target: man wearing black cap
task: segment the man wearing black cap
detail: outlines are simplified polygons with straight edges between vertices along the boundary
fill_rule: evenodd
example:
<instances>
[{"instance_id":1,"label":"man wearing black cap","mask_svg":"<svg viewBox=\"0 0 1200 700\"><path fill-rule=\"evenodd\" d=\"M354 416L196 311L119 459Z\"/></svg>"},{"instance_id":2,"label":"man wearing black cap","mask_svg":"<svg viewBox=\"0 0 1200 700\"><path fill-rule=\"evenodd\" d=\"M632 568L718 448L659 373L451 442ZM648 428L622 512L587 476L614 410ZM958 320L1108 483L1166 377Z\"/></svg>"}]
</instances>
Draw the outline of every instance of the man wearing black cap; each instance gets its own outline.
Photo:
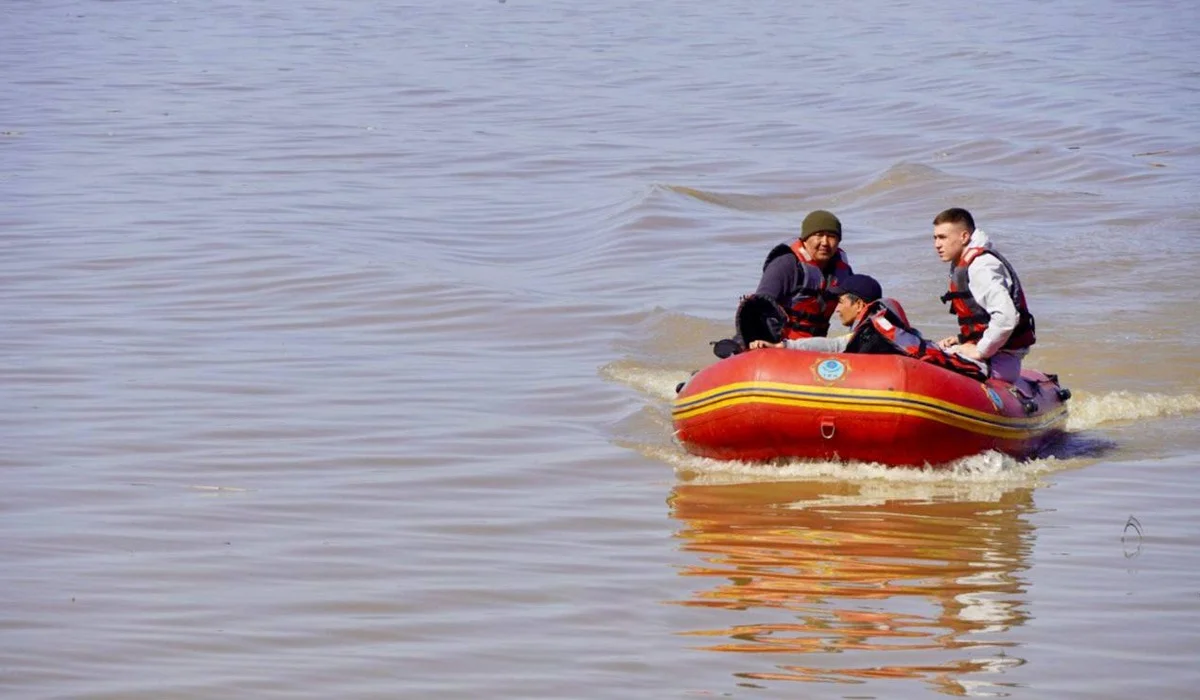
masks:
<instances>
[{"instance_id":1,"label":"man wearing black cap","mask_svg":"<svg viewBox=\"0 0 1200 700\"><path fill-rule=\"evenodd\" d=\"M882 298L881 286L872 276L853 274L847 277L836 287L829 291L838 297L835 310L843 325L852 329L849 333L835 337L818 337L787 339L775 344L765 340L755 340L750 343L750 349L770 347L806 350L820 352L846 352L862 321L866 316L866 310L875 302Z\"/></svg>"},{"instance_id":2,"label":"man wearing black cap","mask_svg":"<svg viewBox=\"0 0 1200 700\"><path fill-rule=\"evenodd\" d=\"M764 264L763 272L755 294L773 300L785 310L787 319L783 333L784 339L791 339L826 336L836 304L832 294L827 291L853 273L840 244L842 237L842 224L834 214L824 210L817 210L808 214L803 221L799 238L790 243L780 244L770 251Z\"/></svg>"},{"instance_id":3,"label":"man wearing black cap","mask_svg":"<svg viewBox=\"0 0 1200 700\"><path fill-rule=\"evenodd\" d=\"M903 355L981 380L988 377L987 365L974 359L947 352L934 343L925 341L919 332L908 324L906 314L896 300L883 298L880 284L871 276L854 274L844 279L839 286L830 291L838 297L836 311L842 323L851 329L847 334L831 338L812 338L786 339L781 342L754 340L749 344L750 349L769 348L782 348L833 353L894 354Z\"/></svg>"}]
</instances>

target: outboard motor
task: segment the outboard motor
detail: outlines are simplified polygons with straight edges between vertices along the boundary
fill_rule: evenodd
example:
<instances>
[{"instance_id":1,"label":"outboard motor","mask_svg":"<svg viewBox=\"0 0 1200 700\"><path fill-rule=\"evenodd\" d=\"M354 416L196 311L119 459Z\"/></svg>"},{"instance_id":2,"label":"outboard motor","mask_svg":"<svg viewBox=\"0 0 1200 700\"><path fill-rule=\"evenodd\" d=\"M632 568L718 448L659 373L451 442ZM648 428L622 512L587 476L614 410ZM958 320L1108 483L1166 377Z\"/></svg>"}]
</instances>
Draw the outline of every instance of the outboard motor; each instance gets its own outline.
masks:
<instances>
[{"instance_id":1,"label":"outboard motor","mask_svg":"<svg viewBox=\"0 0 1200 700\"><path fill-rule=\"evenodd\" d=\"M787 319L786 312L778 303L768 297L753 294L742 297L735 315L735 326L738 333L732 338L712 342L714 355L723 359L745 351L751 342L757 340L765 340L772 343L781 342Z\"/></svg>"},{"instance_id":2,"label":"outboard motor","mask_svg":"<svg viewBox=\"0 0 1200 700\"><path fill-rule=\"evenodd\" d=\"M773 343L781 342L787 321L787 315L783 308L771 298L755 294L751 294L742 298L735 316L735 325L744 347L748 347L750 343L756 340L763 340Z\"/></svg>"}]
</instances>

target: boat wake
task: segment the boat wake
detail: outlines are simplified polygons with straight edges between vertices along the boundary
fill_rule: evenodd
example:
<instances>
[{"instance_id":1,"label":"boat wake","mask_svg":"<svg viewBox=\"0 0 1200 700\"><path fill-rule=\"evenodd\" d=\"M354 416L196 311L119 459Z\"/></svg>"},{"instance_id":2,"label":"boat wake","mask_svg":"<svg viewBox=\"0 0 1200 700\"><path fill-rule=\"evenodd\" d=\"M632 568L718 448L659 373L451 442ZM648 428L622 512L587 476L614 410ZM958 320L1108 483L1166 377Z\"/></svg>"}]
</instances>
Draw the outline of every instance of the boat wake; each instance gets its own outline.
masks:
<instances>
[{"instance_id":1,"label":"boat wake","mask_svg":"<svg viewBox=\"0 0 1200 700\"><path fill-rule=\"evenodd\" d=\"M677 385L690 377L691 373L687 371L649 368L630 362L615 362L601 368L601 374L608 379L635 389L644 396L665 402L669 405L675 398Z\"/></svg>"},{"instance_id":2,"label":"boat wake","mask_svg":"<svg viewBox=\"0 0 1200 700\"><path fill-rule=\"evenodd\" d=\"M956 498L976 498L997 489L1002 492L1017 486L1037 486L1042 475L1063 469L1069 466L1052 457L1022 462L1001 453L992 451L964 458L945 466L934 467L903 467L853 461L779 460L767 463L713 460L688 454L676 446L666 448L645 446L642 453L670 464L679 478L692 483L709 484L788 481L833 480L861 483L886 482L889 500L904 496L896 492L895 485L903 484L913 492L913 498L927 498L932 492Z\"/></svg>"},{"instance_id":3,"label":"boat wake","mask_svg":"<svg viewBox=\"0 0 1200 700\"><path fill-rule=\"evenodd\" d=\"M733 483L756 481L840 480L862 482L888 482L889 498L895 498L897 485L905 484L922 493L932 489L935 494L974 497L975 491L1037 485L1041 475L1081 466L1081 460L1097 457L1115 446L1114 442L1092 432L1105 426L1172 417L1200 412L1200 394L1173 395L1122 391L1095 395L1078 392L1070 402L1066 436L1040 458L1022 461L994 451L973 455L939 467L908 468L850 461L779 460L769 463L711 460L683 452L670 433L670 405L676 395L675 386L690 377L691 371L649 367L630 360L613 362L600 370L608 380L632 388L651 403L630 420L637 423L652 421L654 430L625 426L626 435L617 442L646 456L671 465L680 479L695 483Z\"/></svg>"},{"instance_id":4,"label":"boat wake","mask_svg":"<svg viewBox=\"0 0 1200 700\"><path fill-rule=\"evenodd\" d=\"M1069 404L1068 431L1079 431L1092 429L1108 424L1123 423L1158 418L1179 416L1200 411L1200 395L1189 394L1175 395L1120 391L1097 395L1077 394Z\"/></svg>"}]
</instances>

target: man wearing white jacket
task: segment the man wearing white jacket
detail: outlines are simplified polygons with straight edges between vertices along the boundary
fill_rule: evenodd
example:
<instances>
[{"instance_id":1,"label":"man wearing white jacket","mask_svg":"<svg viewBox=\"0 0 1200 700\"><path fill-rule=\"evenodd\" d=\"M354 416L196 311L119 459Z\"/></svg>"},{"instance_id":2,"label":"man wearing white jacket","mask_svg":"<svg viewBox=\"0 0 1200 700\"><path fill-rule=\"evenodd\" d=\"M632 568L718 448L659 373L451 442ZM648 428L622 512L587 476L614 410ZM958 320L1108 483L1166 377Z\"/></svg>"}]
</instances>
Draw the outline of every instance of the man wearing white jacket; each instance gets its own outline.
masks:
<instances>
[{"instance_id":1,"label":"man wearing white jacket","mask_svg":"<svg viewBox=\"0 0 1200 700\"><path fill-rule=\"evenodd\" d=\"M933 220L934 246L941 260L951 263L949 291L940 298L951 305L951 313L956 315L960 329L959 334L939 341L940 347L968 358L989 362L991 376L1007 382L1015 382L1020 376L1021 362L1036 341L1034 319L1028 308L1023 288L1011 264L994 249L986 233L976 228L972 215L963 208L952 208L939 213Z\"/></svg>"}]
</instances>

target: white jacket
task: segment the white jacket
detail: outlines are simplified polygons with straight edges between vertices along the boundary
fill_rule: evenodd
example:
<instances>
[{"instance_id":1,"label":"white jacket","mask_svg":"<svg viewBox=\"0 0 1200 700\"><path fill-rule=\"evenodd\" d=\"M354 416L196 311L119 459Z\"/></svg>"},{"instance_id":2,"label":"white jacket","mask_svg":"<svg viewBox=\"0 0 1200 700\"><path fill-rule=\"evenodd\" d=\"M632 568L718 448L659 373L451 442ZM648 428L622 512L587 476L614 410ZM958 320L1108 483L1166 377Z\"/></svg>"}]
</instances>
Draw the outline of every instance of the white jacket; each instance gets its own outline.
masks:
<instances>
[{"instance_id":1,"label":"white jacket","mask_svg":"<svg viewBox=\"0 0 1200 700\"><path fill-rule=\"evenodd\" d=\"M996 256L982 255L975 258L968 267L969 290L975 301L989 313L990 320L984 334L976 343L981 356L986 359L1000 351L1019 323L1019 313L1012 299L1013 281L1006 268ZM982 229L975 229L966 248L979 247L992 250L993 246L987 234ZM1028 354L1028 348L1006 352L1022 357Z\"/></svg>"}]
</instances>

